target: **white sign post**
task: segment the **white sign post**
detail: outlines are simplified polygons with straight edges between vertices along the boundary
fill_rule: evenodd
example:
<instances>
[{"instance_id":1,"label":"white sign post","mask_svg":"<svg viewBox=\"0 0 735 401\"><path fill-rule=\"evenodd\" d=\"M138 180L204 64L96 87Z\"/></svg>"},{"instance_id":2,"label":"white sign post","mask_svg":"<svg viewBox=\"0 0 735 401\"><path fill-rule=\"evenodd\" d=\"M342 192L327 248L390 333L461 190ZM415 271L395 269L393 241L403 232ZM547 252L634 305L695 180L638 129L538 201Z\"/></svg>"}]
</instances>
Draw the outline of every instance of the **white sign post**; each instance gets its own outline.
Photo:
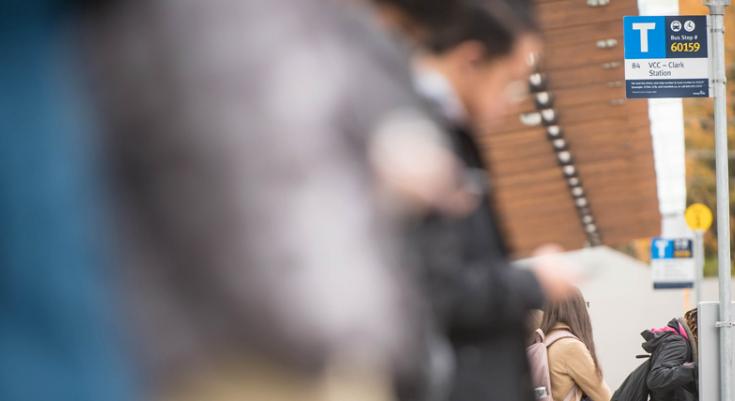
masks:
<instances>
[{"instance_id":1,"label":"white sign post","mask_svg":"<svg viewBox=\"0 0 735 401\"><path fill-rule=\"evenodd\" d=\"M730 242L730 206L728 154L727 120L726 75L725 71L724 16L726 7L730 4L730 0L709 0L705 1L710 11L712 46L714 104L715 124L715 142L717 197L717 223L719 286L720 302L719 315L720 319L716 326L721 329L720 342L721 347L720 364L720 400L725 401L732 401L732 359L733 324L731 314L731 267Z\"/></svg>"}]
</instances>

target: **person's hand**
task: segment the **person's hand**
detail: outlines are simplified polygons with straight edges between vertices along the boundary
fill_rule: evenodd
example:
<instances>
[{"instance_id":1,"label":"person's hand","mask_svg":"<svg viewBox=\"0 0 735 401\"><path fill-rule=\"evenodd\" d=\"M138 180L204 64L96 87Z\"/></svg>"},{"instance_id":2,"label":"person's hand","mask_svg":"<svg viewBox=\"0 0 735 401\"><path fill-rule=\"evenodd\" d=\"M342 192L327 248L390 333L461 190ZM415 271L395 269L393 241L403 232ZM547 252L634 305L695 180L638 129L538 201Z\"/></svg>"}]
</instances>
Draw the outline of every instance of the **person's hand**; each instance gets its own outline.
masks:
<instances>
[{"instance_id":1,"label":"person's hand","mask_svg":"<svg viewBox=\"0 0 735 401\"><path fill-rule=\"evenodd\" d=\"M437 128L421 120L398 119L386 122L380 133L376 135L371 145L370 158L380 186L389 197L396 200L410 211L421 213L428 210L434 210L450 215L457 216L466 215L478 206L479 201L476 195L465 190L461 184L463 165L448 147L444 146L437 138L442 135L438 132L431 132Z\"/></svg>"},{"instance_id":2,"label":"person's hand","mask_svg":"<svg viewBox=\"0 0 735 401\"><path fill-rule=\"evenodd\" d=\"M572 264L561 257L562 248L557 245L544 245L536 250L533 255L531 270L534 272L548 300L552 302L562 300L571 294L573 287L579 280L579 276Z\"/></svg>"},{"instance_id":3,"label":"person's hand","mask_svg":"<svg viewBox=\"0 0 735 401\"><path fill-rule=\"evenodd\" d=\"M698 367L696 362L687 362L682 365L684 368L691 369L695 381L698 380Z\"/></svg>"}]
</instances>

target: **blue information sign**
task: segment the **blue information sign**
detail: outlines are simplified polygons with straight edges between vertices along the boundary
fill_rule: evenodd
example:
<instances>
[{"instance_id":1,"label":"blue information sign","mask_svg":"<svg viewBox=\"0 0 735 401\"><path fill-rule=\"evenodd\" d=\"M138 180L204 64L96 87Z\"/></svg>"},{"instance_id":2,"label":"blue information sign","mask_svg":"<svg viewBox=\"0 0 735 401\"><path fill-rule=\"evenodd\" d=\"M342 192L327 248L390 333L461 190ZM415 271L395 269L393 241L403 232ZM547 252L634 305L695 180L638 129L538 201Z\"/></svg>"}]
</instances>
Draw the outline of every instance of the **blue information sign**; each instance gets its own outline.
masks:
<instances>
[{"instance_id":1,"label":"blue information sign","mask_svg":"<svg viewBox=\"0 0 735 401\"><path fill-rule=\"evenodd\" d=\"M652 276L655 289L692 288L695 280L695 265L693 256L693 241L689 238L665 239L667 238L653 238L651 244Z\"/></svg>"},{"instance_id":2,"label":"blue information sign","mask_svg":"<svg viewBox=\"0 0 735 401\"><path fill-rule=\"evenodd\" d=\"M709 70L707 16L625 16L624 21L624 29L626 96L630 98L662 98L709 97Z\"/></svg>"}]
</instances>

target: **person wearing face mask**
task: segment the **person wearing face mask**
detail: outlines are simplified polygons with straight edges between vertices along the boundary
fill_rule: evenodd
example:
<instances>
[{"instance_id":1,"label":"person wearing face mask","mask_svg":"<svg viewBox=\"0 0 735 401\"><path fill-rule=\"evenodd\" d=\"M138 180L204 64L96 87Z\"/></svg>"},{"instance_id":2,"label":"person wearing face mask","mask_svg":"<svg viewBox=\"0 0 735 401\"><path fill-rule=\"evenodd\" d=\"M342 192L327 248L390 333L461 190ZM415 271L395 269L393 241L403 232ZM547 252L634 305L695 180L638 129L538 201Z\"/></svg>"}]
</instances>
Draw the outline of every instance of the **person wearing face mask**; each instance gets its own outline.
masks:
<instances>
[{"instance_id":1,"label":"person wearing face mask","mask_svg":"<svg viewBox=\"0 0 735 401\"><path fill-rule=\"evenodd\" d=\"M437 323L448 337L455 355L455 371L450 400L533 400L525 350L526 315L532 309L541 307L545 299L562 299L570 289L568 283L572 277L565 268L542 257L530 271L515 270L508 265L508 253L498 224L500 215L495 214L489 184L489 168L478 146L476 128L487 126L511 110L516 97L512 91L532 72L528 59L541 48L533 19L531 1L469 0L443 1L375 0L379 14L388 26L399 32L415 46L415 86L437 118L451 134L454 152L465 165L464 176L459 185L476 195L474 209L463 216L451 217L434 214L416 222L409 236L413 241L413 250L424 268L425 289ZM549 253L551 248L545 247L538 254Z\"/></svg>"}]
</instances>

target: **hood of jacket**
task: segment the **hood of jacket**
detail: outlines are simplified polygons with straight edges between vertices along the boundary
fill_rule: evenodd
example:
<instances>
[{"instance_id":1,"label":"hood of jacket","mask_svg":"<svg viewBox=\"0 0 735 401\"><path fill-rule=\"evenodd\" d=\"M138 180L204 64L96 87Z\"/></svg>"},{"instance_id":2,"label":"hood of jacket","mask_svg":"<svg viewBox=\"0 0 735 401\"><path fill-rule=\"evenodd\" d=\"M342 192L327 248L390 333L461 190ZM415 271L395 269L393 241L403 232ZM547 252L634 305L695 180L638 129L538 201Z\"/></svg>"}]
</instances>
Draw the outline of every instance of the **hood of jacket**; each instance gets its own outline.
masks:
<instances>
[{"instance_id":1,"label":"hood of jacket","mask_svg":"<svg viewBox=\"0 0 735 401\"><path fill-rule=\"evenodd\" d=\"M678 320L685 330L688 336L687 337L693 356L693 361L698 361L698 347L697 340L694 336L691 330L683 319L679 318Z\"/></svg>"},{"instance_id":2,"label":"hood of jacket","mask_svg":"<svg viewBox=\"0 0 735 401\"><path fill-rule=\"evenodd\" d=\"M645 351L649 353L653 353L659 347L662 342L666 341L672 335L676 335L681 337L691 345L695 345L692 336L685 324L678 319L674 318L665 326L661 328L656 328L643 331L641 334L645 341L642 346ZM695 353L696 347L692 347L692 349Z\"/></svg>"}]
</instances>

